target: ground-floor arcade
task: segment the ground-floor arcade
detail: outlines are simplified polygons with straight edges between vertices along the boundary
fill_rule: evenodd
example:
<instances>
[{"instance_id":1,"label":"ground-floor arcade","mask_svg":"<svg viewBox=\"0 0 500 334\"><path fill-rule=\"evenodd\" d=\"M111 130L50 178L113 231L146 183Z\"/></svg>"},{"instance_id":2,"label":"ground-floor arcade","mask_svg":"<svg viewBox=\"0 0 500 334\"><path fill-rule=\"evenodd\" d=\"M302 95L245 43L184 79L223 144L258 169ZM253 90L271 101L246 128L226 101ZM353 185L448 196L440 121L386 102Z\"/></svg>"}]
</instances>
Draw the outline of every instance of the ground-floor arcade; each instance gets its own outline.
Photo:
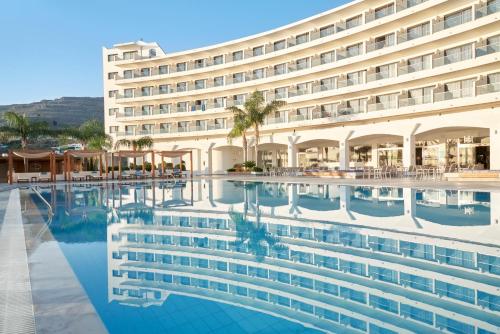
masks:
<instances>
[{"instance_id":1,"label":"ground-floor arcade","mask_svg":"<svg viewBox=\"0 0 500 334\"><path fill-rule=\"evenodd\" d=\"M488 109L423 117L348 125L340 126L336 124L306 127L288 130L262 131L256 157L254 141L250 133L248 143L248 160L256 161L260 167L291 167L322 168L346 170L351 168L367 166L375 167L390 166L449 166L454 164L458 167L467 168L500 170L500 119L497 109ZM243 152L241 139L228 139L224 137L197 139L176 139L174 145L168 140L157 140L153 149L168 150L192 150L194 174L215 174L222 173L235 165L243 162Z\"/></svg>"}]
</instances>

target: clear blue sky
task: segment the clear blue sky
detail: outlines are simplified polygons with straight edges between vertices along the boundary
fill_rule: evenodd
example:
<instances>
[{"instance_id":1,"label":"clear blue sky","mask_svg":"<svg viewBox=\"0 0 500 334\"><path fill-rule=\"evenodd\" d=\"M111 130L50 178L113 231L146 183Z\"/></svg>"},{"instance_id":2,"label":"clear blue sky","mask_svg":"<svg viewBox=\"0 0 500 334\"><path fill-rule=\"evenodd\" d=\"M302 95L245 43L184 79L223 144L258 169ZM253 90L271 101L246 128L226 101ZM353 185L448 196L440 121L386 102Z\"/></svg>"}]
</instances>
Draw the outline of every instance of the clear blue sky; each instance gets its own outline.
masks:
<instances>
[{"instance_id":1,"label":"clear blue sky","mask_svg":"<svg viewBox=\"0 0 500 334\"><path fill-rule=\"evenodd\" d=\"M2 46L0 50L0 104L22 103L67 96L102 96L101 47L134 40L155 41L167 52L190 49L245 36L278 27L341 5L349 0L133 0L4 0L0 5L0 34Z\"/></svg>"}]
</instances>

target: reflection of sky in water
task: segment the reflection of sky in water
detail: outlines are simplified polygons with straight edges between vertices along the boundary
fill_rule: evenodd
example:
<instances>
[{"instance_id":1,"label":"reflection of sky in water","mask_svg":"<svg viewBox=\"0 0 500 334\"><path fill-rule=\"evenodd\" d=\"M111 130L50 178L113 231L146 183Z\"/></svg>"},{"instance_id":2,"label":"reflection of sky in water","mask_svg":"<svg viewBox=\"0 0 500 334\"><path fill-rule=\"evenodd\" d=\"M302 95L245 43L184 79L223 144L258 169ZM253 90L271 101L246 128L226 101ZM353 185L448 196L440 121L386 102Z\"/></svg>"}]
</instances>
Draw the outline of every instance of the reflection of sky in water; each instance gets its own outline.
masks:
<instances>
[{"instance_id":1,"label":"reflection of sky in water","mask_svg":"<svg viewBox=\"0 0 500 334\"><path fill-rule=\"evenodd\" d=\"M57 208L51 230L106 326L112 332L247 333L311 333L315 330L337 332L397 333L403 331L432 333L444 330L460 333L494 333L500 330L500 264L498 215L499 195L481 192L357 187L322 185L198 181L175 186L146 184L132 188L113 185L101 188L80 187L67 194L62 187L57 192ZM48 190L43 195L50 199Z\"/></svg>"}]
</instances>

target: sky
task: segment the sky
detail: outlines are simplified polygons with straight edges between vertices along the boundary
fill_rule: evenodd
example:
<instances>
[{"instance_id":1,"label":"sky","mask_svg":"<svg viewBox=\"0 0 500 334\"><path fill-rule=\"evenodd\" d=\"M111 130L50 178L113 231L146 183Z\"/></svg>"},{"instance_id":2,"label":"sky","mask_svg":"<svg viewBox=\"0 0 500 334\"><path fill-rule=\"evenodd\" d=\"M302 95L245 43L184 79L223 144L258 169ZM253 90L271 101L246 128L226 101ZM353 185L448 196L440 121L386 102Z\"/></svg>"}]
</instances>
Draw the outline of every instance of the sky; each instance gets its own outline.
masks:
<instances>
[{"instance_id":1,"label":"sky","mask_svg":"<svg viewBox=\"0 0 500 334\"><path fill-rule=\"evenodd\" d=\"M0 49L0 105L31 102L65 96L103 96L102 85L102 47L142 39L147 42L158 42L166 52L186 50L226 41L269 30L339 6L349 0L133 0L0 0L0 39L3 45Z\"/></svg>"}]
</instances>

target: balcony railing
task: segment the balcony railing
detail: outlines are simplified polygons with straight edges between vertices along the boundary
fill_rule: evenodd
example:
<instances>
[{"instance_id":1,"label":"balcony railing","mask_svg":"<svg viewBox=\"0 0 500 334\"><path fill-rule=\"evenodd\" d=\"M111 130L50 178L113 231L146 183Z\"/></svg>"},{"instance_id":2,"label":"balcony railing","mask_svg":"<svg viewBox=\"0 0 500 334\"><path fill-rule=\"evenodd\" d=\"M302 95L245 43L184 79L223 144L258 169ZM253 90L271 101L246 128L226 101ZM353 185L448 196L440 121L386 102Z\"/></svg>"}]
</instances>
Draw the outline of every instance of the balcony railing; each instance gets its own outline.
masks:
<instances>
[{"instance_id":1,"label":"balcony railing","mask_svg":"<svg viewBox=\"0 0 500 334\"><path fill-rule=\"evenodd\" d=\"M353 57L358 56L362 54L362 49L361 47L357 47L357 48L342 50L337 51L337 60L341 60Z\"/></svg>"},{"instance_id":2,"label":"balcony railing","mask_svg":"<svg viewBox=\"0 0 500 334\"><path fill-rule=\"evenodd\" d=\"M398 69L398 75L403 75L420 71L424 70L429 69L431 68L429 63L424 62L420 62L415 64L409 65L399 66Z\"/></svg>"},{"instance_id":3,"label":"balcony railing","mask_svg":"<svg viewBox=\"0 0 500 334\"><path fill-rule=\"evenodd\" d=\"M423 95L418 97L408 98L400 98L399 101L399 106L400 108L430 103L432 102L432 95L428 94L427 95Z\"/></svg>"},{"instance_id":4,"label":"balcony railing","mask_svg":"<svg viewBox=\"0 0 500 334\"><path fill-rule=\"evenodd\" d=\"M473 59L473 54L471 50L471 52L465 51L467 52L461 52L454 54L441 56L433 59L433 67L437 67L455 63L463 61Z\"/></svg>"},{"instance_id":5,"label":"balcony railing","mask_svg":"<svg viewBox=\"0 0 500 334\"><path fill-rule=\"evenodd\" d=\"M477 95L489 94L490 93L500 92L500 82L496 83L493 83L482 85L477 86L476 89Z\"/></svg>"},{"instance_id":6,"label":"balcony railing","mask_svg":"<svg viewBox=\"0 0 500 334\"><path fill-rule=\"evenodd\" d=\"M394 6L390 6L379 10L377 10L371 13L366 14L365 17L365 22L368 23L390 15L394 14Z\"/></svg>"},{"instance_id":7,"label":"balcony railing","mask_svg":"<svg viewBox=\"0 0 500 334\"><path fill-rule=\"evenodd\" d=\"M367 82L377 81L394 77L396 75L391 75L391 73L387 71L380 71L382 72L371 73L367 75Z\"/></svg>"},{"instance_id":8,"label":"balcony railing","mask_svg":"<svg viewBox=\"0 0 500 334\"><path fill-rule=\"evenodd\" d=\"M396 11L398 12L408 8L410 8L425 2L429 0L404 0L399 2L397 0L396 5Z\"/></svg>"},{"instance_id":9,"label":"balcony railing","mask_svg":"<svg viewBox=\"0 0 500 334\"><path fill-rule=\"evenodd\" d=\"M366 45L366 48L367 52L371 52L382 49L388 47L393 46L394 44L394 40L390 38L387 38L387 39L379 41L368 42Z\"/></svg>"},{"instance_id":10,"label":"balcony railing","mask_svg":"<svg viewBox=\"0 0 500 334\"><path fill-rule=\"evenodd\" d=\"M494 1L489 4L485 4L479 7L477 7L475 12L476 18L480 18L486 16L499 12L500 12L500 1Z\"/></svg>"},{"instance_id":11,"label":"balcony railing","mask_svg":"<svg viewBox=\"0 0 500 334\"><path fill-rule=\"evenodd\" d=\"M434 23L433 28L433 32L437 32L451 28L471 21L472 19L471 15L465 14L460 14L462 15L455 16L450 18L444 19L441 21Z\"/></svg>"},{"instance_id":12,"label":"balcony railing","mask_svg":"<svg viewBox=\"0 0 500 334\"><path fill-rule=\"evenodd\" d=\"M434 93L434 102L438 102L455 99L467 97L472 97L473 95L473 91L472 87L468 87L468 88L439 92Z\"/></svg>"},{"instance_id":13,"label":"balcony railing","mask_svg":"<svg viewBox=\"0 0 500 334\"><path fill-rule=\"evenodd\" d=\"M491 43L484 46L478 47L475 49L475 53L476 57L479 57L494 53L500 52L500 43Z\"/></svg>"},{"instance_id":14,"label":"balcony railing","mask_svg":"<svg viewBox=\"0 0 500 334\"><path fill-rule=\"evenodd\" d=\"M395 109L399 108L398 107L397 99L393 101L386 102L380 103L371 103L367 105L367 108L368 112L379 111Z\"/></svg>"}]
</instances>

